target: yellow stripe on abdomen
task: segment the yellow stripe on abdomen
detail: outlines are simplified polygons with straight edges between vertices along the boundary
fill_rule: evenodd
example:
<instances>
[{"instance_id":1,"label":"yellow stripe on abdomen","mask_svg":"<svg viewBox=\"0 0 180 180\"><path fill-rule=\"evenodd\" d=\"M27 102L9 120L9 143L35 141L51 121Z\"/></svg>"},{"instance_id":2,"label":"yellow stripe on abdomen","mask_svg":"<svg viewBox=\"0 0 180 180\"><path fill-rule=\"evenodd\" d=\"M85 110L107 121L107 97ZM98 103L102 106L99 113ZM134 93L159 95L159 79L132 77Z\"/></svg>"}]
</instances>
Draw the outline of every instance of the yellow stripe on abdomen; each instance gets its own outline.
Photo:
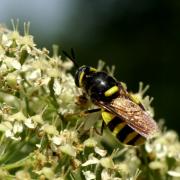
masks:
<instances>
[{"instance_id":1,"label":"yellow stripe on abdomen","mask_svg":"<svg viewBox=\"0 0 180 180\"><path fill-rule=\"evenodd\" d=\"M146 139L142 136L140 136L136 141L134 144L135 145L141 145L145 143Z\"/></svg>"},{"instance_id":2,"label":"yellow stripe on abdomen","mask_svg":"<svg viewBox=\"0 0 180 180\"><path fill-rule=\"evenodd\" d=\"M103 119L106 124L107 124L116 116L111 113L107 111L102 111L102 113L101 114Z\"/></svg>"},{"instance_id":3,"label":"yellow stripe on abdomen","mask_svg":"<svg viewBox=\"0 0 180 180\"><path fill-rule=\"evenodd\" d=\"M114 128L114 129L112 133L114 136L118 136L117 135L121 130L122 129L123 129L126 124L127 123L123 122L119 124Z\"/></svg>"},{"instance_id":4,"label":"yellow stripe on abdomen","mask_svg":"<svg viewBox=\"0 0 180 180\"><path fill-rule=\"evenodd\" d=\"M102 115L102 117L105 123L115 137L121 142L125 144L132 145L140 145L144 143L146 139L133 129L124 121L119 117L111 113L106 110L103 109L101 113Z\"/></svg>"},{"instance_id":5,"label":"yellow stripe on abdomen","mask_svg":"<svg viewBox=\"0 0 180 180\"><path fill-rule=\"evenodd\" d=\"M123 142L124 143L126 144L136 137L138 134L136 131L131 132L133 133L128 134Z\"/></svg>"}]
</instances>

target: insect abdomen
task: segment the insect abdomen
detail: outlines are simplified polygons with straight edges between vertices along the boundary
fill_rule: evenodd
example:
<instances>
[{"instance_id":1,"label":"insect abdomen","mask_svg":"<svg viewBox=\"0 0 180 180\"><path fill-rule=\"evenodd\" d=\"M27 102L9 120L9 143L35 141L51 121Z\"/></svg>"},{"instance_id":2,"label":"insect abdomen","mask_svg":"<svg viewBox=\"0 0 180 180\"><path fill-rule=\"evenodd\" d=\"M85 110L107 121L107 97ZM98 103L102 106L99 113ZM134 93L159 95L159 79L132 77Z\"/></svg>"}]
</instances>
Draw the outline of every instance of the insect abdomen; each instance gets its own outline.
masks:
<instances>
[{"instance_id":1,"label":"insect abdomen","mask_svg":"<svg viewBox=\"0 0 180 180\"><path fill-rule=\"evenodd\" d=\"M121 120L122 119L118 117L111 113L107 111L103 110L102 113L102 117L105 123L115 137L121 142L128 145L140 145L144 143L146 139L127 125L127 123Z\"/></svg>"}]
</instances>

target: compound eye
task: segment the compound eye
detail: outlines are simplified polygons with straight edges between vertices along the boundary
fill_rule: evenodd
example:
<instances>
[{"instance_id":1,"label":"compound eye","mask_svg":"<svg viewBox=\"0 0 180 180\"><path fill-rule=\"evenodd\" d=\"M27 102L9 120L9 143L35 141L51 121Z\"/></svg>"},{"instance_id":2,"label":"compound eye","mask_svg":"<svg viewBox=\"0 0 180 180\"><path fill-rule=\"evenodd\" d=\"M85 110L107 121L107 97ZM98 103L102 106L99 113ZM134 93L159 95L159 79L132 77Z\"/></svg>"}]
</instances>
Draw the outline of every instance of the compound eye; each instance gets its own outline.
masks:
<instances>
[{"instance_id":1,"label":"compound eye","mask_svg":"<svg viewBox=\"0 0 180 180\"><path fill-rule=\"evenodd\" d=\"M87 67L83 66L81 67L76 71L75 76L75 83L77 87L82 87L83 79L83 78L85 74L86 68Z\"/></svg>"},{"instance_id":2,"label":"compound eye","mask_svg":"<svg viewBox=\"0 0 180 180\"><path fill-rule=\"evenodd\" d=\"M85 81L85 77L87 77L87 76L92 74L93 73L97 71L96 69L88 66L81 66L76 72L75 76L75 80L76 86L81 87L83 86L83 81Z\"/></svg>"},{"instance_id":3,"label":"compound eye","mask_svg":"<svg viewBox=\"0 0 180 180\"><path fill-rule=\"evenodd\" d=\"M78 70L80 69L78 69L75 74L75 83L77 87L80 87L79 81L79 77L81 72Z\"/></svg>"}]
</instances>

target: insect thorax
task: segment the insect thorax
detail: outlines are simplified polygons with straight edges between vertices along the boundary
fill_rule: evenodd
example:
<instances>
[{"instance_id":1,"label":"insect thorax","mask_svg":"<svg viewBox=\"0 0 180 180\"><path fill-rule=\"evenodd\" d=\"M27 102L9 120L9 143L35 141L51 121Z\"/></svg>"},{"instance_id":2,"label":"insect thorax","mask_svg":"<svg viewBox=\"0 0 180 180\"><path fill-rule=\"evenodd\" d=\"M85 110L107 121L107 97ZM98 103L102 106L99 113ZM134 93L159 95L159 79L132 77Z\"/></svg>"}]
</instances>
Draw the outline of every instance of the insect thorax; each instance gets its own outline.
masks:
<instances>
[{"instance_id":1,"label":"insect thorax","mask_svg":"<svg viewBox=\"0 0 180 180\"><path fill-rule=\"evenodd\" d=\"M112 77L107 74L108 73L102 72L94 72L94 73L88 76L84 79L83 86L88 95L91 97L92 101L94 100L99 101L110 101L115 98L119 95L119 91L118 82Z\"/></svg>"}]
</instances>

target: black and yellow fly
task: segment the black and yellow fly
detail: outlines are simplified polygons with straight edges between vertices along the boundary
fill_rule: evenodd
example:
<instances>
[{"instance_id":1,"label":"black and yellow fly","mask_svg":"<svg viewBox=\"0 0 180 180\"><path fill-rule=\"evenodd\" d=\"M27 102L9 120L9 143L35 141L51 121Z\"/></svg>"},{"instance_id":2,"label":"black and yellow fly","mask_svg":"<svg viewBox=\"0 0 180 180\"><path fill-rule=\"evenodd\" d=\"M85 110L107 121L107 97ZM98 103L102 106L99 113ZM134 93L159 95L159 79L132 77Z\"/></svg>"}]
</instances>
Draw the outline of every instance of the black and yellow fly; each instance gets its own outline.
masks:
<instances>
[{"instance_id":1,"label":"black and yellow fly","mask_svg":"<svg viewBox=\"0 0 180 180\"><path fill-rule=\"evenodd\" d=\"M96 105L100 107L102 118L107 127L108 127L114 136L121 142L128 145L134 145L134 146L143 144L147 139L152 137L158 131L158 127L156 123L146 111L142 104L133 98L127 91L123 86L121 82L119 82L105 72L101 71L96 71L98 70L94 68L89 66L82 65L80 68L75 60L72 50L72 57L65 52L63 53L73 61L78 68L75 75L75 81L76 85L84 90L85 94L89 96L92 102ZM99 109L95 110L89 110L95 112Z\"/></svg>"}]
</instances>

